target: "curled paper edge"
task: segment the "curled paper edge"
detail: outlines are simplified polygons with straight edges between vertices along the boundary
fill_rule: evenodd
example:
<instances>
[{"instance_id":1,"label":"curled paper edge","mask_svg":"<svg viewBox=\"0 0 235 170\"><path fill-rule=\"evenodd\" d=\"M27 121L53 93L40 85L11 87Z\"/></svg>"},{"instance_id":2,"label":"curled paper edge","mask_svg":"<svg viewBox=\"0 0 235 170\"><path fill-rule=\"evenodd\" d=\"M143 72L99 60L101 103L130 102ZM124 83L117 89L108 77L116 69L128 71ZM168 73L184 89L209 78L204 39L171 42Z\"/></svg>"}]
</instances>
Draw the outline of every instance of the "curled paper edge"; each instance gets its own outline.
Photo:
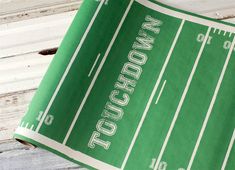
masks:
<instances>
[{"instance_id":1,"label":"curled paper edge","mask_svg":"<svg viewBox=\"0 0 235 170\"><path fill-rule=\"evenodd\" d=\"M15 138L17 137L13 138L18 142L26 146L31 149L36 149L37 147L37 146L27 141L23 140L19 138Z\"/></svg>"}]
</instances>

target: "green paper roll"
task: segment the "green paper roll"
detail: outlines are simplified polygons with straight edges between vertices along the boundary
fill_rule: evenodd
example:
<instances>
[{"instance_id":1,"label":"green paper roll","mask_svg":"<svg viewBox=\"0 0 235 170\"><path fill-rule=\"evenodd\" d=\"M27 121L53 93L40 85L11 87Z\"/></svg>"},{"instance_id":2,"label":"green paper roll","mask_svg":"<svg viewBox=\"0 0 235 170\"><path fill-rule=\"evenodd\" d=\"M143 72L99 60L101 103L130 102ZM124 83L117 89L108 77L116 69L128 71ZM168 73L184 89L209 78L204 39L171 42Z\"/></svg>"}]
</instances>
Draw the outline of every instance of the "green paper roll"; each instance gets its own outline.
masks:
<instances>
[{"instance_id":1,"label":"green paper roll","mask_svg":"<svg viewBox=\"0 0 235 170\"><path fill-rule=\"evenodd\" d=\"M234 77L235 61L234 47L235 43L234 33L235 29L234 25L204 17L169 7L153 0L85 0L74 20L40 85L27 111L15 133L14 138L26 144L43 148L90 169L113 170L212 170L235 170L235 164L235 112L234 108L235 102L235 81Z\"/></svg>"}]
</instances>

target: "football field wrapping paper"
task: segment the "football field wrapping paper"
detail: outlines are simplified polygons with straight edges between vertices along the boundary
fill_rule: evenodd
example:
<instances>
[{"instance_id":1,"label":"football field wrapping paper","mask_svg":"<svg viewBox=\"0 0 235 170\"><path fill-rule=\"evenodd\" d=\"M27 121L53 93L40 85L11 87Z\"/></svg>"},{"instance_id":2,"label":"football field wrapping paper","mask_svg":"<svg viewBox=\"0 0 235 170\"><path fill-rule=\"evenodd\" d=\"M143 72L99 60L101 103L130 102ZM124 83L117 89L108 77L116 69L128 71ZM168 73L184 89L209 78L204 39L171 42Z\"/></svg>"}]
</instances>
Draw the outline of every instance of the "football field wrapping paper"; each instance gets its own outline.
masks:
<instances>
[{"instance_id":1,"label":"football field wrapping paper","mask_svg":"<svg viewBox=\"0 0 235 170\"><path fill-rule=\"evenodd\" d=\"M74 20L38 89L27 111L14 135L15 139L43 148L90 169L111 170L235 170L235 34L235 29L234 25L218 21L179 10L169 7L152 0L85 0Z\"/></svg>"}]
</instances>

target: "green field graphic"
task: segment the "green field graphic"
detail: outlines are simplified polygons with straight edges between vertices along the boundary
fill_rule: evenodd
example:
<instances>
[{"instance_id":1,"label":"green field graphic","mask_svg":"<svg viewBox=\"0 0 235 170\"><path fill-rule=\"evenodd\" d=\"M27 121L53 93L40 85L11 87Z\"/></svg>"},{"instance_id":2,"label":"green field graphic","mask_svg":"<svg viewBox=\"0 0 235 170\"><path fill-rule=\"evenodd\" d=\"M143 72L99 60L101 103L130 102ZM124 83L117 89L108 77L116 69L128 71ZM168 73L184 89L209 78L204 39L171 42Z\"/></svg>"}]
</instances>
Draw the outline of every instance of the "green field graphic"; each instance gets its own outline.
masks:
<instances>
[{"instance_id":1,"label":"green field graphic","mask_svg":"<svg viewBox=\"0 0 235 170\"><path fill-rule=\"evenodd\" d=\"M234 25L211 19L175 9L164 5L152 0L85 0L74 20L38 89L27 111L14 135L15 138L46 149L63 157L91 169L114 170L235 170L235 108L235 81L234 77L235 69L235 29Z\"/></svg>"}]
</instances>

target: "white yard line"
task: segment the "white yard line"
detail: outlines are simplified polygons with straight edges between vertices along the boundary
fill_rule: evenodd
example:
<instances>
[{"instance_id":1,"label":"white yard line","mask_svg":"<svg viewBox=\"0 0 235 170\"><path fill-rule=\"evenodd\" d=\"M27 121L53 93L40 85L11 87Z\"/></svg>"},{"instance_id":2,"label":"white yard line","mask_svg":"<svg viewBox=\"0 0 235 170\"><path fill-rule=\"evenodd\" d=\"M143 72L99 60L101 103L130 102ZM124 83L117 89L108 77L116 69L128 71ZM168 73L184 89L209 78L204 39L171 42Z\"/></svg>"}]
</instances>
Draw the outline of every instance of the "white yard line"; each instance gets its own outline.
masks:
<instances>
[{"instance_id":1,"label":"white yard line","mask_svg":"<svg viewBox=\"0 0 235 170\"><path fill-rule=\"evenodd\" d=\"M234 48L235 42L235 36L230 49L226 60L221 73L219 79L214 93L208 110L205 118L201 129L194 149L188 165L187 170L190 170L191 168L195 157L199 146L205 130L209 119L214 105L219 91L227 68L229 62Z\"/></svg>"},{"instance_id":2,"label":"white yard line","mask_svg":"<svg viewBox=\"0 0 235 170\"><path fill-rule=\"evenodd\" d=\"M84 98L83 99L75 116L65 137L63 143L65 145L71 133L80 114L87 99L92 89L99 74L104 64L115 41L124 22L128 13L129 13L131 7L134 1L135 0L131 0L120 22L110 43L104 56L100 64L88 89L86 93Z\"/></svg>"},{"instance_id":3,"label":"white yard line","mask_svg":"<svg viewBox=\"0 0 235 170\"><path fill-rule=\"evenodd\" d=\"M235 129L234 129L231 140L230 141L229 146L226 153L222 166L221 170L225 170L229 156L230 156L230 153L234 144L235 138Z\"/></svg>"},{"instance_id":4,"label":"white yard line","mask_svg":"<svg viewBox=\"0 0 235 170\"><path fill-rule=\"evenodd\" d=\"M92 18L82 38L78 46L69 63L59 83L46 109L36 129L36 131L37 133L40 129L53 103L66 77L76 58L86 38L96 18L97 17L100 10L104 3L104 1L101 1L96 10L93 17Z\"/></svg>"},{"instance_id":5,"label":"white yard line","mask_svg":"<svg viewBox=\"0 0 235 170\"><path fill-rule=\"evenodd\" d=\"M159 154L155 165L154 170L157 170L158 167L164 153L170 137L176 122L179 114L183 105L185 99L192 81L193 78L199 62L202 54L207 42L211 29L211 27L209 27L207 31L206 35L199 52L189 77L185 88L183 93L176 111L174 117L172 121L166 137L162 146L161 150Z\"/></svg>"},{"instance_id":6,"label":"white yard line","mask_svg":"<svg viewBox=\"0 0 235 170\"><path fill-rule=\"evenodd\" d=\"M97 57L88 75L88 77L90 77L98 61L101 54L99 53L97 56Z\"/></svg>"},{"instance_id":7,"label":"white yard line","mask_svg":"<svg viewBox=\"0 0 235 170\"><path fill-rule=\"evenodd\" d=\"M165 87L167 81L165 80L163 84L159 94L155 103L156 104L158 104L159 101L163 91Z\"/></svg>"},{"instance_id":8,"label":"white yard line","mask_svg":"<svg viewBox=\"0 0 235 170\"><path fill-rule=\"evenodd\" d=\"M26 123L25 129L26 128L28 128L29 123Z\"/></svg>"},{"instance_id":9,"label":"white yard line","mask_svg":"<svg viewBox=\"0 0 235 170\"><path fill-rule=\"evenodd\" d=\"M177 42L183 27L185 20L182 20L181 24L174 39L173 43L167 56L163 66L160 73L153 90L150 97L143 114L141 119L139 123L133 138L123 162L122 165L121 169L123 170L125 167L130 154L137 138L144 121L149 109L156 92L162 79L162 78L167 66L172 54Z\"/></svg>"}]
</instances>

